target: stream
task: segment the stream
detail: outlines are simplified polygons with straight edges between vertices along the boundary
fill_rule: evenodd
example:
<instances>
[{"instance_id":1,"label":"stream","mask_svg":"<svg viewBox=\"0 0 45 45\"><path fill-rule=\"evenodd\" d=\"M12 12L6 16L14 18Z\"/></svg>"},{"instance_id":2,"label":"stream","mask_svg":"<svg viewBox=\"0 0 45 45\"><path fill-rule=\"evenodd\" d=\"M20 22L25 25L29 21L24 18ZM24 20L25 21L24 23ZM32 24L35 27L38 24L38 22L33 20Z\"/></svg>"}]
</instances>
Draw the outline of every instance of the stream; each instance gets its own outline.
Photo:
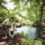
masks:
<instances>
[{"instance_id":1,"label":"stream","mask_svg":"<svg viewBox=\"0 0 45 45\"><path fill-rule=\"evenodd\" d=\"M28 39L30 40L34 40L36 37L36 27L35 27L23 26L24 27L16 28L18 33L20 33L24 32L24 36L27 34Z\"/></svg>"}]
</instances>

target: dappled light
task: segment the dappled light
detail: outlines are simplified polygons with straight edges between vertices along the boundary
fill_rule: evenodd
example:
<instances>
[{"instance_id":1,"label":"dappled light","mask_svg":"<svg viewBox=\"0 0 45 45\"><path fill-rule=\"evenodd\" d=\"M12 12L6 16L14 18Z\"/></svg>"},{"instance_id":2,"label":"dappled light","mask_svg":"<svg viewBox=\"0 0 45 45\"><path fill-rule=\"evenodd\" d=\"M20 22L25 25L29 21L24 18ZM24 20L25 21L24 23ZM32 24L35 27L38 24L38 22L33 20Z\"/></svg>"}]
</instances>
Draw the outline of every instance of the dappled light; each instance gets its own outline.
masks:
<instances>
[{"instance_id":1,"label":"dappled light","mask_svg":"<svg viewBox=\"0 0 45 45\"><path fill-rule=\"evenodd\" d=\"M45 45L44 42L45 44L45 0L0 0L0 45Z\"/></svg>"}]
</instances>

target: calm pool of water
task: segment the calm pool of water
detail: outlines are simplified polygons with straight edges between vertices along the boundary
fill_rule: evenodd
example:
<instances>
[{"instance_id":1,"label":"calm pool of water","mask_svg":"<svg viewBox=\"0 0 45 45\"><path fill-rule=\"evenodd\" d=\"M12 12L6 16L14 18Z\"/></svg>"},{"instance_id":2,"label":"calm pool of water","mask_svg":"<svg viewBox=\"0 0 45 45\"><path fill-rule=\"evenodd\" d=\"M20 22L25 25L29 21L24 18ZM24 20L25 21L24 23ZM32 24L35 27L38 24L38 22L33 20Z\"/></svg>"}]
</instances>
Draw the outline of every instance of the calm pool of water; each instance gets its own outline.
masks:
<instances>
[{"instance_id":1,"label":"calm pool of water","mask_svg":"<svg viewBox=\"0 0 45 45\"><path fill-rule=\"evenodd\" d=\"M20 32L24 32L24 35L28 34L28 39L33 40L36 38L36 28L35 27L23 26L24 27L16 28L17 30L17 32L22 33Z\"/></svg>"}]
</instances>

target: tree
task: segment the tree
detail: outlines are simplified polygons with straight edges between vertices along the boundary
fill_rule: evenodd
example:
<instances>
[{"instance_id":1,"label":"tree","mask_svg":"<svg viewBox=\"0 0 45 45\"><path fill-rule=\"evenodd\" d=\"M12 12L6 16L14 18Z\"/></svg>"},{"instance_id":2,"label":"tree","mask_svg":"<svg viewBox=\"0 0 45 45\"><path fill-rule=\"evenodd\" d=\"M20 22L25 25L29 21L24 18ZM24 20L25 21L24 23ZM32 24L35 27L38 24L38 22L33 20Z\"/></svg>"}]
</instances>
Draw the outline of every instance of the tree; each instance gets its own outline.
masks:
<instances>
[{"instance_id":1,"label":"tree","mask_svg":"<svg viewBox=\"0 0 45 45\"><path fill-rule=\"evenodd\" d=\"M2 8L0 8L0 21L1 23L4 19L8 18L9 15L8 14L7 10L6 10Z\"/></svg>"},{"instance_id":2,"label":"tree","mask_svg":"<svg viewBox=\"0 0 45 45\"><path fill-rule=\"evenodd\" d=\"M7 10L9 15L10 15L9 11L3 4L7 3L6 2L5 0L0 0L0 7L1 7Z\"/></svg>"}]
</instances>

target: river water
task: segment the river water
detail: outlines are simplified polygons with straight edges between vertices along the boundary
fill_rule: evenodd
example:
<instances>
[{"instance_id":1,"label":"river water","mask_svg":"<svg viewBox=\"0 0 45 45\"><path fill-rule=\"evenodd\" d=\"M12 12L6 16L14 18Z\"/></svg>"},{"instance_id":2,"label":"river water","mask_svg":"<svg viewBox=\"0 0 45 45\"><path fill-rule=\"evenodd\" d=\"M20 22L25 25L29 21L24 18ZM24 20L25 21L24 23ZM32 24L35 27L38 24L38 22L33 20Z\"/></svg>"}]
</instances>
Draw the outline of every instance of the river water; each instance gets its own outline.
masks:
<instances>
[{"instance_id":1,"label":"river water","mask_svg":"<svg viewBox=\"0 0 45 45\"><path fill-rule=\"evenodd\" d=\"M16 28L18 33L24 32L24 36L27 34L29 40L34 40L36 37L36 27L35 27L23 26L24 27Z\"/></svg>"}]
</instances>

